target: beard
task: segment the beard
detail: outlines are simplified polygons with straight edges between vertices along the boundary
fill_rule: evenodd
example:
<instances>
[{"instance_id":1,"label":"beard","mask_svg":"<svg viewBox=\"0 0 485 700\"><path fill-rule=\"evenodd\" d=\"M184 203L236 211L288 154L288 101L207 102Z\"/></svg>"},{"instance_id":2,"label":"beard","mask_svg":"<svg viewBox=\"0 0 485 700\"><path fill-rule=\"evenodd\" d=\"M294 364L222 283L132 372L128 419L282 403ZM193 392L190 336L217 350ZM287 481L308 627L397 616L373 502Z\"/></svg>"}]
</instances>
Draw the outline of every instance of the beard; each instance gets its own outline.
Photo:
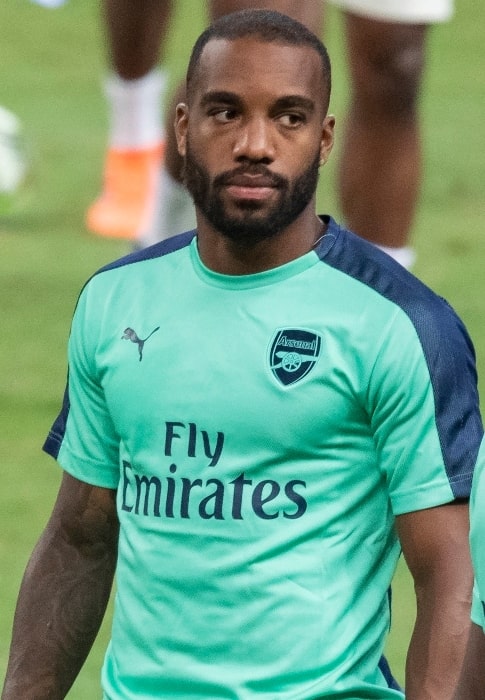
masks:
<instances>
[{"instance_id":1,"label":"beard","mask_svg":"<svg viewBox=\"0 0 485 700\"><path fill-rule=\"evenodd\" d=\"M225 237L245 247L250 247L264 240L274 238L300 215L312 199L315 193L318 181L320 160L320 152L316 153L315 157L306 170L292 182L282 176L273 173L260 163L247 163L218 175L211 181L209 173L194 155L189 143L187 143L184 167L184 182L196 206L215 229ZM260 175L271 181L271 185L279 193L273 205L263 207L259 201L241 200L237 205L238 211L236 215L228 212L222 194L223 188L230 184L232 178L239 175Z\"/></svg>"}]
</instances>

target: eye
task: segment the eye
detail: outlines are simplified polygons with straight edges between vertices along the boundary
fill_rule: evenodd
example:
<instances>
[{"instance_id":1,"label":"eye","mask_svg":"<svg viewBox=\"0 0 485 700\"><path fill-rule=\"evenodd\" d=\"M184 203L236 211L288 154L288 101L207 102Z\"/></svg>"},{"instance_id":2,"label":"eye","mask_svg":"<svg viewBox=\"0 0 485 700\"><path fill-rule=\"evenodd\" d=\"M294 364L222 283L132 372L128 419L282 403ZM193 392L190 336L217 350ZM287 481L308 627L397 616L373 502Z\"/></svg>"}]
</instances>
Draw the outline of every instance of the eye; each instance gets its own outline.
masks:
<instances>
[{"instance_id":1,"label":"eye","mask_svg":"<svg viewBox=\"0 0 485 700\"><path fill-rule=\"evenodd\" d=\"M279 115L277 118L280 124L285 127L290 128L296 128L302 124L306 121L305 117L301 113L290 112Z\"/></svg>"},{"instance_id":2,"label":"eye","mask_svg":"<svg viewBox=\"0 0 485 700\"><path fill-rule=\"evenodd\" d=\"M217 122L222 123L227 123L233 121L237 115L236 109L230 108L226 108L222 109L220 108L216 110L212 110L210 114Z\"/></svg>"}]
</instances>

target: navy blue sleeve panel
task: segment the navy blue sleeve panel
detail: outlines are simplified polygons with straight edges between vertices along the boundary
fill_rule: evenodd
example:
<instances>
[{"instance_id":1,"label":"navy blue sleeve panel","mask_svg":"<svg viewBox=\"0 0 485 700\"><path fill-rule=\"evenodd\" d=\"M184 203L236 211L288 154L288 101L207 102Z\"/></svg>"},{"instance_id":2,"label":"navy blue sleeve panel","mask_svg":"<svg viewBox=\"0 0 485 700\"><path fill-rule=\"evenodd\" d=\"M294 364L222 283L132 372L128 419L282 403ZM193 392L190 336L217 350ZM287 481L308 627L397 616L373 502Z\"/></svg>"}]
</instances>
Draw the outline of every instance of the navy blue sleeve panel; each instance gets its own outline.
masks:
<instances>
[{"instance_id":1,"label":"navy blue sleeve panel","mask_svg":"<svg viewBox=\"0 0 485 700\"><path fill-rule=\"evenodd\" d=\"M43 450L48 454L57 459L66 429L66 425L69 412L70 405L68 387L69 382L67 378L61 410L58 416L54 422L43 446Z\"/></svg>"},{"instance_id":2,"label":"navy blue sleeve panel","mask_svg":"<svg viewBox=\"0 0 485 700\"><path fill-rule=\"evenodd\" d=\"M389 688L401 691L403 690L396 680L393 676L388 662L386 658L382 656L379 662L378 666L385 679L387 683Z\"/></svg>"},{"instance_id":3,"label":"navy blue sleeve panel","mask_svg":"<svg viewBox=\"0 0 485 700\"><path fill-rule=\"evenodd\" d=\"M328 225L327 233L316 250L320 258L326 263L366 285L401 308L413 325L421 344L430 375L434 395L436 423L445 467L455 499L468 498L471 486L471 477L463 475L473 473L483 433L483 426L480 412L474 347L464 325L449 304L381 250L351 232L339 227L333 219L327 217Z\"/></svg>"},{"instance_id":4,"label":"navy blue sleeve panel","mask_svg":"<svg viewBox=\"0 0 485 700\"><path fill-rule=\"evenodd\" d=\"M146 248L135 251L105 266L99 270L97 274L131 264L163 256L181 249L188 245L196 234L196 230L185 232L164 240Z\"/></svg>"},{"instance_id":5,"label":"navy blue sleeve panel","mask_svg":"<svg viewBox=\"0 0 485 700\"><path fill-rule=\"evenodd\" d=\"M147 248L131 253L101 268L95 275L128 265L163 256L179 250L188 245L196 234L196 230L193 230L165 240ZM53 424L43 446L43 450L57 460L66 429L66 426L70 408L69 391L69 372L68 374L62 406L59 414ZM89 280L83 287L83 289L88 284Z\"/></svg>"}]
</instances>

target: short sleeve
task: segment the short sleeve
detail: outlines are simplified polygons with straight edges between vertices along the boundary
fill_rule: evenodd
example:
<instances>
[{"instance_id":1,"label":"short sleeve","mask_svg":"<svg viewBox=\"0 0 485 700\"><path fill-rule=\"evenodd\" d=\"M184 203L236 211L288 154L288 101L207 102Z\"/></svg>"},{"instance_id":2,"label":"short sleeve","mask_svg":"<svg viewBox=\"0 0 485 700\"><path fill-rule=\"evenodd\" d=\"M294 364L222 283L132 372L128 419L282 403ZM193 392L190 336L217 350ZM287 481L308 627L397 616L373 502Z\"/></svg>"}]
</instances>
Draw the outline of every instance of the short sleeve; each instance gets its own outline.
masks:
<instances>
[{"instance_id":1,"label":"short sleeve","mask_svg":"<svg viewBox=\"0 0 485 700\"><path fill-rule=\"evenodd\" d=\"M476 470L474 475L470 503L470 547L475 576L475 581L472 605L472 620L485 629L485 613L484 609L485 593L485 473L485 441L482 441Z\"/></svg>"},{"instance_id":2,"label":"short sleeve","mask_svg":"<svg viewBox=\"0 0 485 700\"><path fill-rule=\"evenodd\" d=\"M484 606L480 598L477 585L475 580L473 591L471 614L471 618L473 622L485 630L485 615Z\"/></svg>"},{"instance_id":3,"label":"short sleeve","mask_svg":"<svg viewBox=\"0 0 485 700\"><path fill-rule=\"evenodd\" d=\"M441 344L436 336L428 345L437 347L433 354L423 348L423 340L407 316L399 310L390 324L381 343L369 389L369 409L381 468L387 481L394 514L400 514L435 506L469 496L473 472L483 431L480 417L474 360L468 344L463 340L463 328L451 318L447 326L449 335L446 342ZM437 334L436 328L430 328L430 334ZM448 309L443 306L443 312L447 315Z\"/></svg>"},{"instance_id":4,"label":"short sleeve","mask_svg":"<svg viewBox=\"0 0 485 700\"><path fill-rule=\"evenodd\" d=\"M116 488L119 480L119 440L109 413L96 363L97 343L100 331L100 314L101 300L96 298L96 285L91 281L86 285L81 294L74 315L68 345L68 376L62 409L51 429L44 445L44 450L55 458L64 469L76 478L94 485L109 488Z\"/></svg>"}]
</instances>

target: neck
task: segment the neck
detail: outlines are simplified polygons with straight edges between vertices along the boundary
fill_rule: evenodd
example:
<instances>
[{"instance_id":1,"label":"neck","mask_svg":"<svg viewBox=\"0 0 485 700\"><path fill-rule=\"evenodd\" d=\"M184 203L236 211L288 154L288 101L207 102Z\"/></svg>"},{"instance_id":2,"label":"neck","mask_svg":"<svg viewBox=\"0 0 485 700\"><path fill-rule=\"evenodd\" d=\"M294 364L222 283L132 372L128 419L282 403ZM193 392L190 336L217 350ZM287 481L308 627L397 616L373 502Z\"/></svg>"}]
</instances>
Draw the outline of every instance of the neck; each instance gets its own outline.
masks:
<instances>
[{"instance_id":1,"label":"neck","mask_svg":"<svg viewBox=\"0 0 485 700\"><path fill-rule=\"evenodd\" d=\"M270 238L260 241L250 246L239 243L228 238L212 227L201 213L197 210L198 249L202 262L210 269L221 274L236 275L242 275L253 274L278 267L309 252L326 231L326 225L316 215L313 209L307 209L298 218L287 227Z\"/></svg>"}]
</instances>

